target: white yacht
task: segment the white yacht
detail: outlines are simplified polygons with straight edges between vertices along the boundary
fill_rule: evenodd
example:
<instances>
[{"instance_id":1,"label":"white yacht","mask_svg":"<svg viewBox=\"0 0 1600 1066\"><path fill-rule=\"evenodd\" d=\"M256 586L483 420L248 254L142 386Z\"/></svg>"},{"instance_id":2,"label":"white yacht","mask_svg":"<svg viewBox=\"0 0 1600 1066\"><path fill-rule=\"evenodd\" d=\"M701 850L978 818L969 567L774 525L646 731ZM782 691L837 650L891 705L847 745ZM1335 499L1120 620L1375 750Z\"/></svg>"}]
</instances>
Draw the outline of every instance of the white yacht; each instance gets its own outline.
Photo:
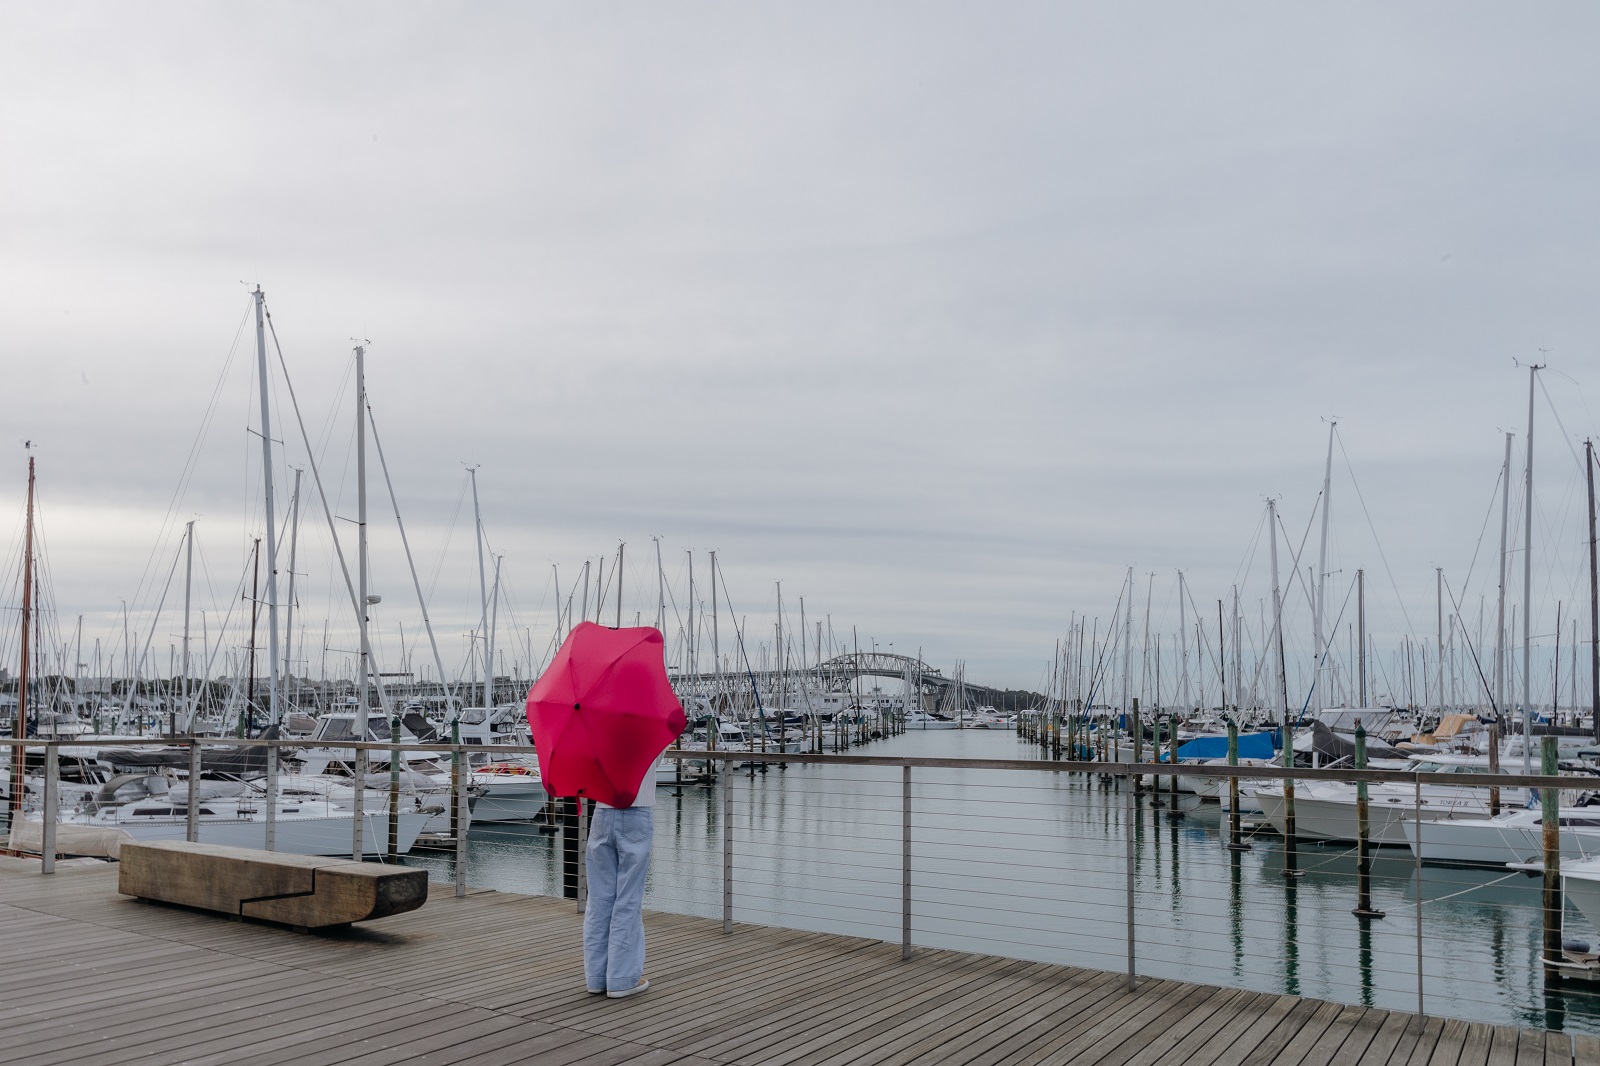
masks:
<instances>
[{"instance_id":1,"label":"white yacht","mask_svg":"<svg viewBox=\"0 0 1600 1066\"><path fill-rule=\"evenodd\" d=\"M1413 853L1426 862L1501 867L1511 863L1541 863L1544 845L1542 812L1537 809L1518 809L1489 818L1470 818L1404 823L1403 830ZM1600 806L1564 807L1559 810L1559 846L1563 862L1600 856Z\"/></svg>"},{"instance_id":2,"label":"white yacht","mask_svg":"<svg viewBox=\"0 0 1600 1066\"><path fill-rule=\"evenodd\" d=\"M188 791L172 788L164 777L155 775L123 782L112 790L110 801L90 801L59 817L56 846L63 852L115 858L123 842L187 839ZM352 849L354 832L353 811L324 796L281 795L273 806L274 850L307 855L349 855ZM238 794L224 795L213 783L203 783L207 790L197 797L199 838L200 842L259 849L266 849L267 810L264 795L237 782ZM389 821L386 806L371 808L363 819L363 852L379 856L387 851ZM397 851L409 852L432 813L407 803L397 817ZM27 814L12 828L11 847L35 852L42 846L43 826L40 814Z\"/></svg>"},{"instance_id":3,"label":"white yacht","mask_svg":"<svg viewBox=\"0 0 1600 1066\"><path fill-rule=\"evenodd\" d=\"M1422 785L1420 815L1414 785L1379 783L1369 785L1369 840L1374 844L1408 847L1407 826L1417 820L1482 819L1490 815L1490 799L1487 789L1470 786L1455 786L1444 783L1452 773L1487 773L1487 766L1480 766L1476 757L1416 756L1402 768L1439 776L1441 783ZM1299 781L1295 787L1296 836L1348 842L1357 839L1356 785L1346 783ZM1280 834L1285 830L1284 786L1279 782L1257 786L1254 794L1266 817ZM1506 807L1522 806L1528 795L1524 788L1501 789L1501 804ZM1388 768L1375 759L1373 768Z\"/></svg>"}]
</instances>

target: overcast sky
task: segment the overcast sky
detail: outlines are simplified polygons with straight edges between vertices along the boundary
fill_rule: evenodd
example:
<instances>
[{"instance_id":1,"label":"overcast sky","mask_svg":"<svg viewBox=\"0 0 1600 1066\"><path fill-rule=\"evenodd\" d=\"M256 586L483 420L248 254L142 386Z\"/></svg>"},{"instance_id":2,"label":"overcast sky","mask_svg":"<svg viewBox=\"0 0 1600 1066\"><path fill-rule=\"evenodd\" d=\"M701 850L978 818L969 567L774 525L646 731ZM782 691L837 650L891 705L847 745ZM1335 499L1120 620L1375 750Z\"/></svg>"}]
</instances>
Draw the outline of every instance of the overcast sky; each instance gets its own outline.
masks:
<instances>
[{"instance_id":1,"label":"overcast sky","mask_svg":"<svg viewBox=\"0 0 1600 1066\"><path fill-rule=\"evenodd\" d=\"M537 658L550 634L552 563L567 594L579 567L627 542L626 617L655 615L655 535L681 608L690 548L703 600L705 551L716 548L749 639L770 638L777 580L791 627L818 617L986 684L1038 687L1074 611L1108 626L1127 566L1152 587L1156 631L1177 627L1176 570L1207 612L1238 583L1252 626L1270 589L1261 526L1266 497L1279 498L1291 552L1311 525L1302 567L1314 562L1328 418L1339 418L1328 563L1330 616L1365 567L1372 626L1389 648L1405 631L1433 640L1435 567L1443 567L1475 634L1481 596L1492 620L1503 430L1524 434L1530 359L1549 363L1536 422L1535 630L1547 636L1587 594L1580 471L1569 445L1600 428L1586 398L1600 325L1596 262L1600 224L1600 14L1589 4L814 4L0 4L0 346L5 374L3 497L11 572L18 568L28 439L34 442L57 638L121 642L123 601L161 671L180 627L181 574L155 622L184 521L195 517L210 619L229 608L262 522L248 283L262 285L336 512L353 518L351 338L369 339L368 390L451 671L478 610L465 464L477 464L485 529L502 562L510 629ZM391 669L421 626L374 457L371 482L378 637ZM302 522L302 666L315 675L323 622L348 629L326 558L326 521L308 499ZM272 395L281 474L306 456L276 367Z\"/></svg>"}]
</instances>

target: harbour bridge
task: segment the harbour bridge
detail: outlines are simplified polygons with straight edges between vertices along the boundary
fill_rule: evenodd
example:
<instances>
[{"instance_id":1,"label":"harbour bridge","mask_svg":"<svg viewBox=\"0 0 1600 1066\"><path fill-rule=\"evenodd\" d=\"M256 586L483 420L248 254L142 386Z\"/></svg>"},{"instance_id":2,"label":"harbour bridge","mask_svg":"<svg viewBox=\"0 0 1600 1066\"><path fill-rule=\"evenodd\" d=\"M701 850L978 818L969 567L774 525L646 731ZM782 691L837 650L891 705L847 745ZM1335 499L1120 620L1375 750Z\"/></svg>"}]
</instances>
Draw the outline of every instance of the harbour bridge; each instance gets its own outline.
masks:
<instances>
[{"instance_id":1,"label":"harbour bridge","mask_svg":"<svg viewBox=\"0 0 1600 1066\"><path fill-rule=\"evenodd\" d=\"M777 691L783 685L793 685L807 679L818 679L825 693L851 693L861 678L882 678L905 683L907 679L924 706L936 706L957 683L940 670L915 657L880 651L844 653L803 670L744 670L719 674L675 672L670 676L679 690L709 692L719 681L725 690L730 686L747 686L752 683L763 692ZM992 702L1000 690L962 682L967 697L974 702ZM875 684L875 688L898 692L898 687Z\"/></svg>"}]
</instances>

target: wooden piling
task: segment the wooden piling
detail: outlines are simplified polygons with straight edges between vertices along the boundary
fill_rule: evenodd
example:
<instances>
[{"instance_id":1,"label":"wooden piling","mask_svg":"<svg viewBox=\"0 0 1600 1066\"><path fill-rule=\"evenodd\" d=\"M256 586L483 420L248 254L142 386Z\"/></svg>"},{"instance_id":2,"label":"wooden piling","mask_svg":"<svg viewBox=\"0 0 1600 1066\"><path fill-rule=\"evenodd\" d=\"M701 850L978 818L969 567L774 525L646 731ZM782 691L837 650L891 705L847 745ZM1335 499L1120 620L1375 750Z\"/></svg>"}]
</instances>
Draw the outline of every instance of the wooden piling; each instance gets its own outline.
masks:
<instances>
[{"instance_id":1,"label":"wooden piling","mask_svg":"<svg viewBox=\"0 0 1600 1066\"><path fill-rule=\"evenodd\" d=\"M1370 812L1368 787L1365 780L1357 780L1357 844L1358 902L1352 913L1360 919L1366 920L1384 918L1386 913L1373 908L1371 896ZM1354 764L1357 772L1367 769L1367 735L1358 717L1355 723L1355 745Z\"/></svg>"},{"instance_id":2,"label":"wooden piling","mask_svg":"<svg viewBox=\"0 0 1600 1066\"><path fill-rule=\"evenodd\" d=\"M1560 875L1559 808L1560 798L1559 789L1540 789L1542 818L1543 856L1543 932L1545 974L1547 982L1559 978L1560 971L1556 964L1562 957L1562 920L1563 904ZM1559 773L1557 737L1545 735L1542 739L1541 756L1541 773L1549 777Z\"/></svg>"},{"instance_id":3,"label":"wooden piling","mask_svg":"<svg viewBox=\"0 0 1600 1066\"><path fill-rule=\"evenodd\" d=\"M1251 845L1243 842L1241 838L1241 821L1239 779L1232 775L1229 779L1230 813L1229 820L1229 842L1226 847L1231 851L1240 851L1251 850ZM1228 745L1227 758L1230 767L1238 767L1238 723L1230 718L1228 725Z\"/></svg>"},{"instance_id":4,"label":"wooden piling","mask_svg":"<svg viewBox=\"0 0 1600 1066\"><path fill-rule=\"evenodd\" d=\"M1501 724L1497 714L1489 736L1489 774L1496 774L1500 773L1500 732ZM1490 812L1490 817L1499 816L1501 805L1501 796L1499 787L1492 787L1489 792Z\"/></svg>"},{"instance_id":5,"label":"wooden piling","mask_svg":"<svg viewBox=\"0 0 1600 1066\"><path fill-rule=\"evenodd\" d=\"M1138 764L1143 762L1143 749L1142 722L1139 699L1135 696L1132 700L1132 715L1133 763ZM1143 774L1134 774L1132 778L1134 793L1136 797L1143 790Z\"/></svg>"},{"instance_id":6,"label":"wooden piling","mask_svg":"<svg viewBox=\"0 0 1600 1066\"><path fill-rule=\"evenodd\" d=\"M1169 819L1176 820L1184 816L1178 802L1178 780L1176 772L1179 746L1178 731L1178 716L1174 711L1169 718L1169 735L1168 739L1170 768L1172 772L1169 777Z\"/></svg>"}]
</instances>

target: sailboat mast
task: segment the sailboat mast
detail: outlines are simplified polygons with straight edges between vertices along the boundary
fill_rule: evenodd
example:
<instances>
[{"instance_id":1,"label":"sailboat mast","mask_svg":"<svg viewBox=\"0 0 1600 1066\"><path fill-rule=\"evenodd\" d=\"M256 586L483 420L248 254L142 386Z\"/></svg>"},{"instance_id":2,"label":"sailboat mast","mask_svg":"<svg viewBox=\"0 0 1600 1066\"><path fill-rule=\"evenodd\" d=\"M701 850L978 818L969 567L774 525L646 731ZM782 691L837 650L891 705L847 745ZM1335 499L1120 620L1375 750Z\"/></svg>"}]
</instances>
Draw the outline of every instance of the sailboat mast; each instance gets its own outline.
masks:
<instances>
[{"instance_id":1,"label":"sailboat mast","mask_svg":"<svg viewBox=\"0 0 1600 1066\"><path fill-rule=\"evenodd\" d=\"M1588 503L1589 549L1591 588L1591 700L1592 726L1596 739L1600 742L1600 570L1597 566L1595 497L1594 492L1594 472L1595 462L1592 439L1586 439L1585 444L1585 458Z\"/></svg>"},{"instance_id":2,"label":"sailboat mast","mask_svg":"<svg viewBox=\"0 0 1600 1066\"><path fill-rule=\"evenodd\" d=\"M1357 602L1358 654L1358 690L1356 706L1367 707L1366 658L1366 641L1364 599L1364 570L1357 569Z\"/></svg>"},{"instance_id":3,"label":"sailboat mast","mask_svg":"<svg viewBox=\"0 0 1600 1066\"><path fill-rule=\"evenodd\" d=\"M1436 567L1436 692L1441 719L1446 712L1444 686L1444 648L1442 594L1442 567Z\"/></svg>"},{"instance_id":4,"label":"sailboat mast","mask_svg":"<svg viewBox=\"0 0 1600 1066\"><path fill-rule=\"evenodd\" d=\"M1495 646L1495 699L1497 720L1496 729L1501 729L1500 717L1505 705L1505 692L1506 572L1506 555L1509 513L1509 476L1513 434L1508 431L1505 435L1505 453L1502 472L1502 516L1500 538L1496 641Z\"/></svg>"},{"instance_id":5,"label":"sailboat mast","mask_svg":"<svg viewBox=\"0 0 1600 1066\"><path fill-rule=\"evenodd\" d=\"M1187 633L1185 584L1182 570L1178 571L1180 622L1181 695L1182 713L1188 714L1191 709L1187 653Z\"/></svg>"},{"instance_id":6,"label":"sailboat mast","mask_svg":"<svg viewBox=\"0 0 1600 1066\"><path fill-rule=\"evenodd\" d=\"M292 676L293 616L295 601L295 570L297 554L299 501L300 482L303 471L300 467L294 469L294 487L291 499L290 539L290 550L288 568L288 589L285 606L283 673L284 684L286 688Z\"/></svg>"},{"instance_id":7,"label":"sailboat mast","mask_svg":"<svg viewBox=\"0 0 1600 1066\"><path fill-rule=\"evenodd\" d=\"M365 473L365 421L364 346L359 345L354 348L356 385L356 453L357 457L358 541L357 577L358 587L357 615L359 631L358 704L356 710L355 735L358 740L366 741L370 686L369 596L368 585L367 503ZM356 827L357 842L360 838L360 811L357 807ZM361 782L356 782L357 792L361 792ZM354 854L359 857L362 853L358 847Z\"/></svg>"},{"instance_id":8,"label":"sailboat mast","mask_svg":"<svg viewBox=\"0 0 1600 1066\"><path fill-rule=\"evenodd\" d=\"M1289 710L1282 628L1282 610L1278 571L1277 530L1275 500L1269 499L1269 534L1271 546L1271 565L1273 596L1273 639L1277 679L1281 701L1283 734L1282 732L1284 765L1290 768L1293 764L1293 749Z\"/></svg>"},{"instance_id":9,"label":"sailboat mast","mask_svg":"<svg viewBox=\"0 0 1600 1066\"><path fill-rule=\"evenodd\" d=\"M186 566L182 647L182 678L181 691L182 703L185 711L189 734L193 734L194 709L190 703L190 629L191 611L193 527L194 519L186 523L185 543L186 547Z\"/></svg>"},{"instance_id":10,"label":"sailboat mast","mask_svg":"<svg viewBox=\"0 0 1600 1066\"><path fill-rule=\"evenodd\" d=\"M615 573L617 584L616 613L616 627L621 629L622 621L622 606L625 542L619 542L618 561Z\"/></svg>"},{"instance_id":11,"label":"sailboat mast","mask_svg":"<svg viewBox=\"0 0 1600 1066\"><path fill-rule=\"evenodd\" d=\"M657 559L658 579L658 606L657 629L664 634L665 616L664 571L662 561L659 535L651 538L655 543ZM713 571L713 582L716 578ZM713 589L715 594L715 587L713 583Z\"/></svg>"},{"instance_id":12,"label":"sailboat mast","mask_svg":"<svg viewBox=\"0 0 1600 1066\"><path fill-rule=\"evenodd\" d=\"M1130 565L1127 570L1127 591L1124 602L1123 617L1124 623L1122 669L1122 703L1123 725L1125 729L1135 728L1128 717L1131 710L1130 692L1131 680L1131 626L1133 595L1133 569Z\"/></svg>"},{"instance_id":13,"label":"sailboat mast","mask_svg":"<svg viewBox=\"0 0 1600 1066\"><path fill-rule=\"evenodd\" d=\"M1523 774L1531 774L1532 728L1532 710L1530 696L1531 656L1531 571L1533 506L1534 392L1537 371L1543 367L1533 364L1530 368L1529 411L1526 442L1524 561L1522 697L1524 727Z\"/></svg>"},{"instance_id":14,"label":"sailboat mast","mask_svg":"<svg viewBox=\"0 0 1600 1066\"><path fill-rule=\"evenodd\" d=\"M1317 579L1315 583L1315 600L1313 612L1314 644L1313 715L1319 715L1324 705L1323 687L1326 658L1326 649L1323 638L1325 594L1326 560L1331 497L1331 462L1337 421L1330 421L1329 438L1321 505L1321 528Z\"/></svg>"},{"instance_id":15,"label":"sailboat mast","mask_svg":"<svg viewBox=\"0 0 1600 1066\"><path fill-rule=\"evenodd\" d=\"M1242 661L1242 640L1243 626L1240 609L1240 601L1238 585L1234 585L1232 591L1232 631L1234 642L1233 658L1235 683L1234 688L1234 704L1236 711L1245 703L1244 695Z\"/></svg>"},{"instance_id":16,"label":"sailboat mast","mask_svg":"<svg viewBox=\"0 0 1600 1066\"><path fill-rule=\"evenodd\" d=\"M716 700L720 692L720 651L718 627L718 593L717 586L718 578L716 552L712 550L709 554L710 558L712 597L713 678L711 709L713 720L708 726L708 743L710 735L718 728L716 721L718 717L716 705Z\"/></svg>"},{"instance_id":17,"label":"sailboat mast","mask_svg":"<svg viewBox=\"0 0 1600 1066\"><path fill-rule=\"evenodd\" d=\"M480 634L486 642L489 638L488 623L488 591L483 550L483 534L480 508L475 475L477 467L468 467L474 503L475 529L478 568L480 576ZM483 705L487 710L491 705L491 667L486 645L482 676L483 688ZM587 614L587 587L588 561L585 562L585 600L584 613Z\"/></svg>"},{"instance_id":18,"label":"sailboat mast","mask_svg":"<svg viewBox=\"0 0 1600 1066\"><path fill-rule=\"evenodd\" d=\"M492 586L488 644L489 666L491 685L491 697L494 677L493 668L494 645L498 621L498 607L501 563L504 557L497 554L494 558L494 580ZM486 704L486 710L491 710L494 706L492 702Z\"/></svg>"},{"instance_id":19,"label":"sailboat mast","mask_svg":"<svg viewBox=\"0 0 1600 1066\"><path fill-rule=\"evenodd\" d=\"M12 733L13 738L20 740L26 736L28 686L30 681L30 637L32 609L33 529L35 478L35 459L30 455L27 495L21 626L21 638L18 697ZM26 762L25 747L19 744L12 747L11 786L9 790L11 824L18 824L22 813Z\"/></svg>"},{"instance_id":20,"label":"sailboat mast","mask_svg":"<svg viewBox=\"0 0 1600 1066\"><path fill-rule=\"evenodd\" d=\"M276 548L276 528L272 448L267 361L264 337L264 294L258 284L253 294L255 308L260 404L267 571L268 645L269 672L268 685L268 718L271 725L281 722L278 664L279 653Z\"/></svg>"}]
</instances>

